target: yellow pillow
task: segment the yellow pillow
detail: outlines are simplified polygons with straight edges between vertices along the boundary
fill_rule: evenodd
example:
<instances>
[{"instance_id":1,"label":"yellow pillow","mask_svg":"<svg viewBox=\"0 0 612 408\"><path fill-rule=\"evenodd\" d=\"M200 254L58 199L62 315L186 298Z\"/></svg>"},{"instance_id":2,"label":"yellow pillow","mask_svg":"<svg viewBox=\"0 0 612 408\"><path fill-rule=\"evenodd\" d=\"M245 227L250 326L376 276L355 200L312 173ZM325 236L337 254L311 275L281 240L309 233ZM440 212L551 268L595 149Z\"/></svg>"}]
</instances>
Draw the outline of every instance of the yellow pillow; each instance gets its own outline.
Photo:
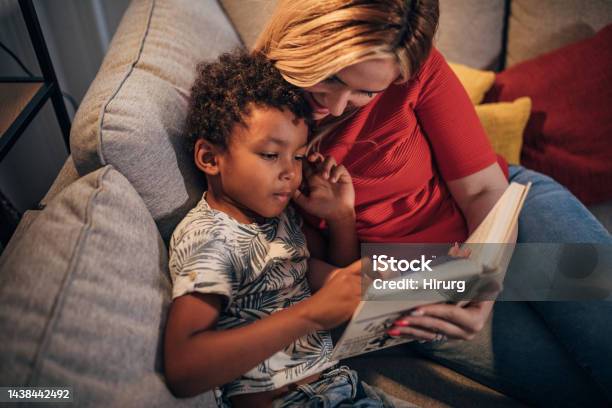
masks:
<instances>
[{"instance_id":1,"label":"yellow pillow","mask_svg":"<svg viewBox=\"0 0 612 408\"><path fill-rule=\"evenodd\" d=\"M461 64L449 63L451 68L457 76L467 92L473 104L478 104L483 100L484 96L494 83L495 79L495 73L492 71L485 71L472 68Z\"/></svg>"},{"instance_id":2,"label":"yellow pillow","mask_svg":"<svg viewBox=\"0 0 612 408\"><path fill-rule=\"evenodd\" d=\"M504 157L509 164L519 164L523 138L523 133L530 115L532 103L530 97L521 97L512 102L505 102L484 104L475 106L477 114L487 134L495 152Z\"/></svg>"}]
</instances>

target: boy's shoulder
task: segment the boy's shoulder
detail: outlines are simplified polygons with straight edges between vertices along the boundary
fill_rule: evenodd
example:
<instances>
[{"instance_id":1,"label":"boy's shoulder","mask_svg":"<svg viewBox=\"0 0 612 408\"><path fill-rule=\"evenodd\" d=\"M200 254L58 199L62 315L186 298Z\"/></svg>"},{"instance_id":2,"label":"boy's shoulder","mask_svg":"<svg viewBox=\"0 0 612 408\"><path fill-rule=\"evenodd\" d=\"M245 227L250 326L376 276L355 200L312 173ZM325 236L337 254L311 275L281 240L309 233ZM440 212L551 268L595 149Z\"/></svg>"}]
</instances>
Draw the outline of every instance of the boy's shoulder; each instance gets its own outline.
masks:
<instances>
[{"instance_id":1,"label":"boy's shoulder","mask_svg":"<svg viewBox=\"0 0 612 408\"><path fill-rule=\"evenodd\" d=\"M266 237L271 227L275 232L271 235L275 236L279 225L285 225L281 230L293 236L301 233L302 220L298 212L290 205L274 220L269 223L255 227L251 225L241 224L230 216L218 210L211 208L205 199L205 193L202 198L194 208L190 210L175 228L170 241L170 247L171 251L182 245L192 245L197 242L201 244L207 241L220 239L227 244L234 243L241 241L240 237L256 235L262 231Z\"/></svg>"},{"instance_id":2,"label":"boy's shoulder","mask_svg":"<svg viewBox=\"0 0 612 408\"><path fill-rule=\"evenodd\" d=\"M170 249L175 248L188 237L190 241L194 239L201 241L213 239L220 237L229 238L233 235L233 226L228 216L221 212L211 208L206 201L204 195L197 205L187 213L174 230L170 243Z\"/></svg>"}]
</instances>

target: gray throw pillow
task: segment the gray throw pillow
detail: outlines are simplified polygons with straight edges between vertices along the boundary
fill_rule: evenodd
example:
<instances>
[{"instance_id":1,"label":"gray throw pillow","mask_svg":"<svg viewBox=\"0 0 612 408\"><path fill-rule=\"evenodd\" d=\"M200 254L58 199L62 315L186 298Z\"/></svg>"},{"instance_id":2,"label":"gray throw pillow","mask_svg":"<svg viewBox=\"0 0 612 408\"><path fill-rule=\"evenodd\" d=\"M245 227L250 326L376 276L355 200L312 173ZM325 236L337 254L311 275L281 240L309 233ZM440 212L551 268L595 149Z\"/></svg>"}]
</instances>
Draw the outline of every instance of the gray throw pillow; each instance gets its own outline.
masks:
<instances>
[{"instance_id":1,"label":"gray throw pillow","mask_svg":"<svg viewBox=\"0 0 612 408\"><path fill-rule=\"evenodd\" d=\"M110 163L128 179L142 198L157 223L162 236L167 240L178 223L200 198L204 187L203 178L196 170L192 156L187 152L182 131L187 110L188 95L195 76L195 66L199 61L215 59L220 53L240 45L239 39L216 0L133 0L125 13L97 75L87 92L75 117L71 131L71 145L74 162L79 174L83 175Z\"/></svg>"},{"instance_id":2,"label":"gray throw pillow","mask_svg":"<svg viewBox=\"0 0 612 408\"><path fill-rule=\"evenodd\" d=\"M215 405L211 392L195 398L179 400L173 397L166 387L162 372L162 335L170 299L171 285L167 268L167 251L151 216L139 195L125 178L109 165L76 181L48 202L46 207L21 228L0 259L0 382L4 386L73 386L75 406L190 406Z\"/></svg>"}]
</instances>

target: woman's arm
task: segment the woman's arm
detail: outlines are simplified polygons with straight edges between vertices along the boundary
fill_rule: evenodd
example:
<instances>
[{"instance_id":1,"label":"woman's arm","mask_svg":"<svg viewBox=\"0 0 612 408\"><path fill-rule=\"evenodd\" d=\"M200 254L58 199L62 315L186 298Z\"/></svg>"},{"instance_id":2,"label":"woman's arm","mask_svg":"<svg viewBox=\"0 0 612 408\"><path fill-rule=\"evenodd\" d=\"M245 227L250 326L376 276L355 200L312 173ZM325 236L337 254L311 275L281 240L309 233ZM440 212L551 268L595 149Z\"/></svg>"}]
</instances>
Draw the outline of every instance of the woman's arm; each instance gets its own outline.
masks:
<instances>
[{"instance_id":1,"label":"woman's arm","mask_svg":"<svg viewBox=\"0 0 612 408\"><path fill-rule=\"evenodd\" d=\"M446 182L453 199L459 207L466 221L470 234L477 228L504 192L508 185L482 126L465 91L440 53L434 49L419 75L418 80L421 85L421 91L415 107L415 111L420 125L428 137L441 175ZM446 304L436 304L421 306L410 315L402 317L391 331L394 335L407 335L424 340L434 340L438 332L452 339L471 339L482 329L493 307L493 301L472 301L464 307ZM516 229L513 234L513 241L516 241Z\"/></svg>"},{"instance_id":2,"label":"woman's arm","mask_svg":"<svg viewBox=\"0 0 612 408\"><path fill-rule=\"evenodd\" d=\"M481 301L469 302L465 307L446 304L433 304L420 307L412 314L399 319L397 326L392 329L391 333L397 335L408 335L417 339L430 341L435 340L438 333L442 333L449 338L467 340L472 339L483 327L494 305L494 301ZM449 190L466 218L470 234L474 231L497 202L507 187L508 183L497 163L490 166L471 175L448 183ZM512 242L516 242L517 228L513 232Z\"/></svg>"},{"instance_id":3,"label":"woman's arm","mask_svg":"<svg viewBox=\"0 0 612 408\"><path fill-rule=\"evenodd\" d=\"M461 210L468 225L469 234L471 234L480 224L500 198L508 187L508 183L497 162L484 169L465 177L448 182L447 185L451 194ZM516 242L516 231L515 229L513 242Z\"/></svg>"}]
</instances>

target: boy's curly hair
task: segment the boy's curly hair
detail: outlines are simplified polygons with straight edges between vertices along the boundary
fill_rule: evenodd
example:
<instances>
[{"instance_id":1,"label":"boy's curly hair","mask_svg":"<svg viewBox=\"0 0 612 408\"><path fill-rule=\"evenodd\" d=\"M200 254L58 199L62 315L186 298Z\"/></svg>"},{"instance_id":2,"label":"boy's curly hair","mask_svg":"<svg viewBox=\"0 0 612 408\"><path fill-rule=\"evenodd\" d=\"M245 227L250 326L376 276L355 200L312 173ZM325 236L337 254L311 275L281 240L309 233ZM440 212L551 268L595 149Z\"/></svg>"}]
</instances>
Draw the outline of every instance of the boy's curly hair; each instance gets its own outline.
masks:
<instances>
[{"instance_id":1,"label":"boy's curly hair","mask_svg":"<svg viewBox=\"0 0 612 408\"><path fill-rule=\"evenodd\" d=\"M188 135L191 149L200 137L223 149L227 148L230 134L234 125L239 123L246 127L245 119L250 113L251 105L281 109L287 109L293 113L297 119L304 119L309 127L312 123L312 110L304 98L301 90L285 81L279 72L267 58L260 54L249 54L245 49L238 49L233 52L223 54L216 62L200 63L197 67L197 77L192 87L186 126L186 134Z\"/></svg>"}]
</instances>

